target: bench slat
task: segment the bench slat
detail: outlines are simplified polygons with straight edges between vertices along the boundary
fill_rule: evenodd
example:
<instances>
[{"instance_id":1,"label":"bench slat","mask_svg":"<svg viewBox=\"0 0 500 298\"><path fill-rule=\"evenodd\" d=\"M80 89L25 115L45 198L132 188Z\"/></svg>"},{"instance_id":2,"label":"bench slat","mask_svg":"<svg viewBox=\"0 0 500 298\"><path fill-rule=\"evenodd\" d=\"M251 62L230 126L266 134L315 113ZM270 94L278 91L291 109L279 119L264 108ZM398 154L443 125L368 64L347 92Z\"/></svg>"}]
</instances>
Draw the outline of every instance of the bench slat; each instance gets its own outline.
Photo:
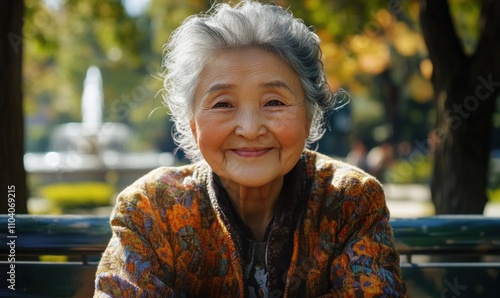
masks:
<instances>
[{"instance_id":1,"label":"bench slat","mask_svg":"<svg viewBox=\"0 0 500 298\"><path fill-rule=\"evenodd\" d=\"M473 256L476 260L485 255L500 255L500 218L487 218L480 216L439 216L410 219L392 219L391 224L394 231L396 249L409 260L413 254L448 256L451 262L436 261L432 259L419 263L401 263L402 278L407 282L409 294L413 297L493 297L499 293L497 289L500 282L500 262L476 262L460 263L456 262L462 255ZM16 292L9 290L7 278L0 279L0 296L23 297L92 297L96 265L111 236L111 231L108 217L96 216L41 216L19 215L15 217L16 261L25 260L30 262L16 262ZM0 272L9 272L9 264L7 260L9 235L4 227L0 232ZM80 261L80 263L46 263L38 261L38 255L67 255L71 261ZM0 215L0 226L7 227L9 218L5 215ZM94 256L93 265L87 265L86 261Z\"/></svg>"},{"instance_id":2,"label":"bench slat","mask_svg":"<svg viewBox=\"0 0 500 298\"><path fill-rule=\"evenodd\" d=\"M500 218L489 218L478 216L435 216L426 218L404 219L392 219L391 224L394 231L396 247L401 254L456 254L467 253L500 255ZM99 254L104 250L110 238L111 234L108 217L98 216L75 216L71 215L55 216L40 216L18 215L15 222L16 250L17 254L80 254L84 253ZM8 223L8 217L0 214L0 226L6 227ZM3 244L8 241L8 235L4 229L0 234L0 240ZM0 248L0 254L6 254L9 248L3 245Z\"/></svg>"}]
</instances>

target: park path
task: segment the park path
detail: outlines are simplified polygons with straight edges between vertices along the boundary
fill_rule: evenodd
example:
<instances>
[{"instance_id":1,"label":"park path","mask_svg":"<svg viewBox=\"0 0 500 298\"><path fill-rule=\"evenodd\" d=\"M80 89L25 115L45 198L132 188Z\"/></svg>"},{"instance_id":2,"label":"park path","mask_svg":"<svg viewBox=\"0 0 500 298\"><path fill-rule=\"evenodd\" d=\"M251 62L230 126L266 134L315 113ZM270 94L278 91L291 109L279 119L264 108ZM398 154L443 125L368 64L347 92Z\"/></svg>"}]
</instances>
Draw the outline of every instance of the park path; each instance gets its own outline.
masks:
<instances>
[{"instance_id":1,"label":"park path","mask_svg":"<svg viewBox=\"0 0 500 298\"><path fill-rule=\"evenodd\" d=\"M399 218L403 217L408 218L415 217L430 216L434 215L434 208L431 199L431 194L428 185L420 184L385 184L384 187L388 207L391 213L391 218ZM484 215L489 216L500 217L500 203L494 203L488 202L485 208Z\"/></svg>"}]
</instances>

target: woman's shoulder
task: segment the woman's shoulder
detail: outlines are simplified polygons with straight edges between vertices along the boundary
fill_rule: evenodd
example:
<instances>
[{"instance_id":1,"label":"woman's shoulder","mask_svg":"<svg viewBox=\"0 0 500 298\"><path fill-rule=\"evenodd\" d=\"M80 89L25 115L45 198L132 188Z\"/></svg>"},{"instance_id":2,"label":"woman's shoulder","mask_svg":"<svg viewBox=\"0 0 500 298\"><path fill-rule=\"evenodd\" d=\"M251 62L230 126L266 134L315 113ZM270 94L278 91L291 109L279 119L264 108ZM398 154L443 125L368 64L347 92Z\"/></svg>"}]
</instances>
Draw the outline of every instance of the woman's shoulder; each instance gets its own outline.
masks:
<instances>
[{"instance_id":1,"label":"woman's shoulder","mask_svg":"<svg viewBox=\"0 0 500 298\"><path fill-rule=\"evenodd\" d=\"M306 151L304 155L306 161L306 165L309 178L311 179L313 195L318 195L325 198L327 202L333 198L344 200L364 202L363 197L369 197L372 202L375 200L380 201L384 201L384 194L381 183L374 177L359 168L344 162L316 152Z\"/></svg>"},{"instance_id":2,"label":"woman's shoulder","mask_svg":"<svg viewBox=\"0 0 500 298\"><path fill-rule=\"evenodd\" d=\"M169 197L176 196L182 196L182 194L198 191L200 185L205 185L209 171L209 169L205 162L199 162L197 163L179 166L165 167L160 167L153 170L138 179L126 188L120 193L120 197L126 197L131 198L139 196L144 196L149 198L150 201L160 197L164 198L167 193Z\"/></svg>"},{"instance_id":3,"label":"woman's shoulder","mask_svg":"<svg viewBox=\"0 0 500 298\"><path fill-rule=\"evenodd\" d=\"M342 185L357 184L365 182L373 182L380 185L376 178L357 167L349 164L345 162L317 152L306 150L304 153L308 174L313 176L312 179L326 180L335 185Z\"/></svg>"}]
</instances>

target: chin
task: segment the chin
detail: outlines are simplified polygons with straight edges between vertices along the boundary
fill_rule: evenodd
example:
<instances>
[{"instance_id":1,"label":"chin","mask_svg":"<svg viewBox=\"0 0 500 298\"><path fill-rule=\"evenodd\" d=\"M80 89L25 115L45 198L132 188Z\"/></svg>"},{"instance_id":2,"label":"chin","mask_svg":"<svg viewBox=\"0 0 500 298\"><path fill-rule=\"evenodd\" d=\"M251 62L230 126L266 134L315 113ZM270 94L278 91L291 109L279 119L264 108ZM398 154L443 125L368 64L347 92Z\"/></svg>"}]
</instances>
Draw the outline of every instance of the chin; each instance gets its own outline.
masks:
<instances>
[{"instance_id":1,"label":"chin","mask_svg":"<svg viewBox=\"0 0 500 298\"><path fill-rule=\"evenodd\" d=\"M263 174L255 174L241 173L241 174L233 176L234 177L239 177L231 180L238 184L242 186L251 187L259 187L267 185L279 180L277 179L283 176L268 175L270 176Z\"/></svg>"}]
</instances>

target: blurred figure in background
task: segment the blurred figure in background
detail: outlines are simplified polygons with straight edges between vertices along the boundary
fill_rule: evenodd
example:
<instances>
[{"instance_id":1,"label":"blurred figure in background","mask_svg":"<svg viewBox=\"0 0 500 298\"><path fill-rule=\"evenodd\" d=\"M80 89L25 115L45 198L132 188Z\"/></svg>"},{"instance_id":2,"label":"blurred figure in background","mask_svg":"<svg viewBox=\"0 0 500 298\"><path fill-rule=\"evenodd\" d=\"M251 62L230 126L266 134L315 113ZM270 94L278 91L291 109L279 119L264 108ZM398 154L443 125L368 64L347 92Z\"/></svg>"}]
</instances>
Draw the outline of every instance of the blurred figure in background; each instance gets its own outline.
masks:
<instances>
[{"instance_id":1,"label":"blurred figure in background","mask_svg":"<svg viewBox=\"0 0 500 298\"><path fill-rule=\"evenodd\" d=\"M391 166L394 161L394 152L393 147L389 142L384 142L379 145L372 148L368 153L366 159L366 164L368 172L375 177L380 180L384 180L384 175L386 170Z\"/></svg>"}]
</instances>

